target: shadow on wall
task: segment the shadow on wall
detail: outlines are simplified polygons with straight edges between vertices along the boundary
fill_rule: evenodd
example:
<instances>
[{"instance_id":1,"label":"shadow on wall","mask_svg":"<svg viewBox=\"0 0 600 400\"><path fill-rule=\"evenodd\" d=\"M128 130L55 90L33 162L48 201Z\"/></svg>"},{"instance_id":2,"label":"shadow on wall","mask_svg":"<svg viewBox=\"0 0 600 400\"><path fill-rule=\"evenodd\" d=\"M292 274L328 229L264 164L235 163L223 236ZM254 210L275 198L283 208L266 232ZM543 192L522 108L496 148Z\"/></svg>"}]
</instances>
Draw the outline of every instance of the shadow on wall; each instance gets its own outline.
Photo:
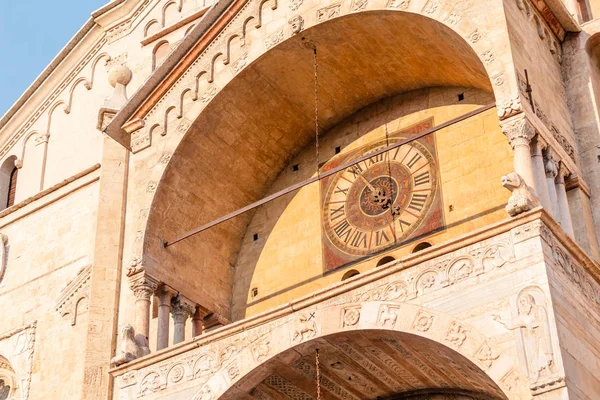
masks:
<instances>
[{"instance_id":1,"label":"shadow on wall","mask_svg":"<svg viewBox=\"0 0 600 400\"><path fill-rule=\"evenodd\" d=\"M272 232L290 203L299 195L295 192L279 198L256 210L248 226L235 266L232 312L234 321L246 317L247 308L273 298L291 290L314 282L327 274L324 272L286 286L277 286L277 290L269 293L252 282L259 260ZM410 114L416 114L440 106L457 104L447 100L440 100L443 96L437 96L437 102L426 95L432 92L430 88L398 95L372 104L340 123L339 127L348 121L360 120L356 134L351 137L355 140L379 128L382 121L393 121L407 116L405 104L409 104ZM299 182L312 177L316 169L314 157L298 165L298 159L292 161L267 194L270 194L282 189L280 180ZM501 205L445 226L448 229L496 212L504 207ZM330 150L324 145L329 142L325 139L321 145L321 153L335 155L338 151L333 148L339 144L335 142ZM377 253L335 270L337 272L356 264L378 258ZM424 242L418 244L412 251L413 253L431 247L430 243ZM341 280L346 280L359 273L356 269L351 269L344 274ZM375 265L378 267L393 261L394 257L384 257ZM422 240L422 237L417 237L397 247ZM301 154L312 151L313 141ZM252 285L256 291L256 295L248 296ZM447 88L451 91L462 92L462 88ZM286 173L293 174L291 179L281 176ZM319 204L320 200L315 196L314 201ZM326 163L327 159L320 159L321 163ZM409 102L399 102L409 98ZM258 296L259 289L262 294ZM402 106L392 107L398 104ZM303 201L309 201L303 197ZM421 99L416 101L411 99Z\"/></svg>"}]
</instances>

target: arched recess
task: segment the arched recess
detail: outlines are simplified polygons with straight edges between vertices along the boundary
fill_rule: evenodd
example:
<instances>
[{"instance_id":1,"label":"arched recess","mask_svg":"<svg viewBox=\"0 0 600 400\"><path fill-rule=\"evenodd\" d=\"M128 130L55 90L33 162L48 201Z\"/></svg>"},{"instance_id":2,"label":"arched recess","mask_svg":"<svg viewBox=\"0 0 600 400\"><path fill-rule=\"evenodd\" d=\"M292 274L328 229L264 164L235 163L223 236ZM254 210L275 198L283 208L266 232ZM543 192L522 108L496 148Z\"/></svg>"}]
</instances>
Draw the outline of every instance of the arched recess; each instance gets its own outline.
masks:
<instances>
[{"instance_id":1,"label":"arched recess","mask_svg":"<svg viewBox=\"0 0 600 400\"><path fill-rule=\"evenodd\" d=\"M367 302L360 305L352 304L300 311L290 317L287 323L266 327L258 332L250 331L243 337L222 344L220 352L214 353L209 349L197 355L178 372L180 376L192 375L203 383L196 388L193 400L216 399L262 398L260 392L266 390L270 393L297 393L297 398L316 399L315 349L319 349L322 394L326 396L333 394L337 398L396 398L420 391L426 393L439 393L443 389L456 393L477 393L471 398L491 400L507 399L508 387L503 387L502 378L509 374L525 380L512 356L503 356L487 338L474 327L447 314L413 305L394 302Z\"/></svg>"},{"instance_id":2,"label":"arched recess","mask_svg":"<svg viewBox=\"0 0 600 400\"><path fill-rule=\"evenodd\" d=\"M0 355L0 400L9 400L15 398L19 398L18 383L15 373L10 363L7 359Z\"/></svg>"},{"instance_id":3,"label":"arched recess","mask_svg":"<svg viewBox=\"0 0 600 400\"><path fill-rule=\"evenodd\" d=\"M8 207L8 202L11 190L13 192L12 197L16 192L16 183L15 174L18 169L16 165L17 160L16 156L13 155L6 158L0 167L0 210ZM10 205L14 204L14 196L13 201Z\"/></svg>"},{"instance_id":4,"label":"arched recess","mask_svg":"<svg viewBox=\"0 0 600 400\"><path fill-rule=\"evenodd\" d=\"M227 316L229 311L233 265L250 216L241 217L166 249L161 246L163 242L261 198L287 163L311 142L314 132L313 55L302 44L302 35L318 43L320 71L320 105L321 129L325 131L363 107L379 99L420 88L438 86L460 86L504 93L506 79L494 80L499 86L492 85L491 77L504 73L489 42L472 22L451 28L446 24L418 14L393 10L379 10L345 15L307 27L313 19L304 18L305 31L279 43L277 37L262 37L263 41L245 39L246 58L238 69L236 59L211 83L203 82L180 119L169 121L169 131L164 132L166 142L163 146L156 134L152 136L152 147L162 149L156 155L156 166L138 189L140 204L136 242L144 245L135 249L132 258L142 258L146 270L209 309ZM163 124L166 110L179 105L180 98L172 95L146 118L144 129ZM194 87L201 72L188 75L195 80L183 85L181 91ZM212 66L196 63L208 69ZM251 22L247 29L255 29Z\"/></svg>"}]
</instances>

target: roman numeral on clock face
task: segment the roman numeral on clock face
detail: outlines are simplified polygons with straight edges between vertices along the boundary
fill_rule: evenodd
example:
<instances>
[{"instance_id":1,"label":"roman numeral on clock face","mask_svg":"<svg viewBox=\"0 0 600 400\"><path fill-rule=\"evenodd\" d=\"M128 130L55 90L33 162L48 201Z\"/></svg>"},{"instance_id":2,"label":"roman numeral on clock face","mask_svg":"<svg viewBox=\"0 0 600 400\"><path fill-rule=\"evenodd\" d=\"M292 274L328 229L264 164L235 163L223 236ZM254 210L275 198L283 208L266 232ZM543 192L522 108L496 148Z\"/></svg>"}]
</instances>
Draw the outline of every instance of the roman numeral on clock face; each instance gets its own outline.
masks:
<instances>
[{"instance_id":1,"label":"roman numeral on clock face","mask_svg":"<svg viewBox=\"0 0 600 400\"><path fill-rule=\"evenodd\" d=\"M387 234L386 234L384 230L381 231L378 231L377 230L375 240L376 238L376 246L381 246L382 244L386 244L390 242L391 241Z\"/></svg>"},{"instance_id":2,"label":"roman numeral on clock face","mask_svg":"<svg viewBox=\"0 0 600 400\"><path fill-rule=\"evenodd\" d=\"M409 205L408 208L412 209L419 212L422 210L425 204L427 198L427 194L413 194L413 196Z\"/></svg>"},{"instance_id":3,"label":"roman numeral on clock face","mask_svg":"<svg viewBox=\"0 0 600 400\"><path fill-rule=\"evenodd\" d=\"M366 249L367 247L367 234L359 230L356 230L350 242L351 245L355 247L361 247Z\"/></svg>"},{"instance_id":4,"label":"roman numeral on clock face","mask_svg":"<svg viewBox=\"0 0 600 400\"><path fill-rule=\"evenodd\" d=\"M349 170L353 175L353 176L355 179L364 172L363 171L363 170L359 163L349 168Z\"/></svg>"},{"instance_id":5,"label":"roman numeral on clock face","mask_svg":"<svg viewBox=\"0 0 600 400\"><path fill-rule=\"evenodd\" d=\"M340 186L336 186L336 188L334 192L334 194L342 193L345 196L349 195L348 194L349 188L344 189L339 187Z\"/></svg>"},{"instance_id":6,"label":"roman numeral on clock face","mask_svg":"<svg viewBox=\"0 0 600 400\"><path fill-rule=\"evenodd\" d=\"M344 219L344 221L337 225L334 229L336 235L346 243L347 243L350 238L352 231L352 229L348 221Z\"/></svg>"},{"instance_id":7,"label":"roman numeral on clock face","mask_svg":"<svg viewBox=\"0 0 600 400\"><path fill-rule=\"evenodd\" d=\"M414 179L415 186L417 186L430 183L430 176L429 171L425 171L427 172L424 172L415 176Z\"/></svg>"},{"instance_id":8,"label":"roman numeral on clock face","mask_svg":"<svg viewBox=\"0 0 600 400\"><path fill-rule=\"evenodd\" d=\"M344 205L343 205L338 208L330 208L330 217L332 221L334 221L339 218L344 216Z\"/></svg>"},{"instance_id":9,"label":"roman numeral on clock face","mask_svg":"<svg viewBox=\"0 0 600 400\"><path fill-rule=\"evenodd\" d=\"M421 154L417 153L410 159L410 160L407 164L408 167L412 169L415 164L422 158Z\"/></svg>"},{"instance_id":10,"label":"roman numeral on clock face","mask_svg":"<svg viewBox=\"0 0 600 400\"><path fill-rule=\"evenodd\" d=\"M384 153L380 154L379 154L370 158L369 159L369 166L373 165L377 163L385 161L384 160Z\"/></svg>"}]
</instances>

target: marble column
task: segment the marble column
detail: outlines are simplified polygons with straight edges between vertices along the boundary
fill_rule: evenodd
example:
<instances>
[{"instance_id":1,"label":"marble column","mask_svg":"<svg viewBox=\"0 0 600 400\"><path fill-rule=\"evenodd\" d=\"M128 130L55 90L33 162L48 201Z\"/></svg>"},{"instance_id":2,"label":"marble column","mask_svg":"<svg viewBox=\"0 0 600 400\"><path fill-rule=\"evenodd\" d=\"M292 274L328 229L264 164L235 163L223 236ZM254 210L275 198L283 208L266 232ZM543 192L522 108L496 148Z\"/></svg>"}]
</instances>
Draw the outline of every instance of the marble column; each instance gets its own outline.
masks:
<instances>
[{"instance_id":1,"label":"marble column","mask_svg":"<svg viewBox=\"0 0 600 400\"><path fill-rule=\"evenodd\" d=\"M154 294L158 286L159 281L142 271L130 277L130 287L133 292L136 299L135 304L135 323L134 327L136 335L141 334L147 339L149 335L150 307L152 294Z\"/></svg>"},{"instance_id":2,"label":"marble column","mask_svg":"<svg viewBox=\"0 0 600 400\"><path fill-rule=\"evenodd\" d=\"M501 122L502 130L507 137L514 151L514 171L518 174L525 180L526 184L532 188L537 196L542 191L538 186L535 176L534 167L531 155L530 143L535 134L535 130L529 121L525 117L523 113Z\"/></svg>"},{"instance_id":3,"label":"marble column","mask_svg":"<svg viewBox=\"0 0 600 400\"><path fill-rule=\"evenodd\" d=\"M559 222L565 232L573 238L574 238L574 234L572 221L568 201L565 184L565 177L569 175L569 171L565 168L562 162L555 180L555 184L559 214Z\"/></svg>"},{"instance_id":4,"label":"marble column","mask_svg":"<svg viewBox=\"0 0 600 400\"><path fill-rule=\"evenodd\" d=\"M171 308L171 302L177 293L167 286L163 286L157 291L158 299L158 314L157 337L157 350L161 350L169 346L169 332Z\"/></svg>"},{"instance_id":5,"label":"marble column","mask_svg":"<svg viewBox=\"0 0 600 400\"><path fill-rule=\"evenodd\" d=\"M195 309L195 305L185 298L179 294L172 300L171 305L171 312L173 317L174 323L174 333L173 344L177 344L185 340L185 327L187 319L191 316Z\"/></svg>"},{"instance_id":6,"label":"marble column","mask_svg":"<svg viewBox=\"0 0 600 400\"><path fill-rule=\"evenodd\" d=\"M534 137L531 143L531 153L535 177L537 188L539 189L538 196L543 207L549 212L551 212L552 208L547 182L543 154L543 148L546 146L539 134Z\"/></svg>"},{"instance_id":7,"label":"marble column","mask_svg":"<svg viewBox=\"0 0 600 400\"><path fill-rule=\"evenodd\" d=\"M555 183L555 179L558 173L558 162L557 157L551 147L548 147L544 152L544 161L547 184L551 205L550 213L558 222L560 213L559 213L557 196Z\"/></svg>"}]
</instances>

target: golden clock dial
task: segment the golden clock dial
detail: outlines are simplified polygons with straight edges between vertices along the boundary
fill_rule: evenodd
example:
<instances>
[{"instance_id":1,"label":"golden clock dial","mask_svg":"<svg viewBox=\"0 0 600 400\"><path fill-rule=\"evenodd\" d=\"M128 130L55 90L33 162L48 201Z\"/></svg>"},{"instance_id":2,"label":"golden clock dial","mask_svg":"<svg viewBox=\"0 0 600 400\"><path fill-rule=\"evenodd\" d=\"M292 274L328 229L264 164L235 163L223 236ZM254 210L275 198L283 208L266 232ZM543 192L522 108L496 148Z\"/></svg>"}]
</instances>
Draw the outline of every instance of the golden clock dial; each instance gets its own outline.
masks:
<instances>
[{"instance_id":1,"label":"golden clock dial","mask_svg":"<svg viewBox=\"0 0 600 400\"><path fill-rule=\"evenodd\" d=\"M337 174L331 179L324 198L323 217L325 233L330 242L341 252L356 257L365 256L404 242L422 225L432 205L436 193L437 179L435 159L427 147L415 141L353 165ZM365 147L344 162L346 163L382 149L387 145L385 140Z\"/></svg>"}]
</instances>

